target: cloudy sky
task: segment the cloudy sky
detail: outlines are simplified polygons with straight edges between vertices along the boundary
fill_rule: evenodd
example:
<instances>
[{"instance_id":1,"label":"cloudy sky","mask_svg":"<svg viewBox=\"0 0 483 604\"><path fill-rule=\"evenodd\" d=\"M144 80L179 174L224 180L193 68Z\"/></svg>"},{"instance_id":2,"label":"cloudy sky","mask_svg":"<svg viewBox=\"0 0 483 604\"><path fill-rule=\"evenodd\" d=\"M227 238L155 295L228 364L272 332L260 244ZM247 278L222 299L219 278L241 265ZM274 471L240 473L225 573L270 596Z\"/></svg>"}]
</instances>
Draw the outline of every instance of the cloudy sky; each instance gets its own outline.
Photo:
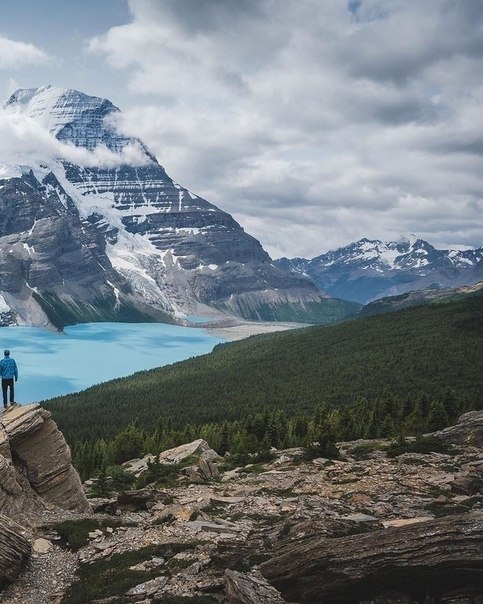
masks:
<instances>
[{"instance_id":1,"label":"cloudy sky","mask_svg":"<svg viewBox=\"0 0 483 604\"><path fill-rule=\"evenodd\" d=\"M391 240L412 232L441 247L483 246L483 2L479 0L120 0L3 0L0 9L0 90L5 98L17 88L53 84L108 98L123 110L122 129L143 138L173 179L234 215L246 230L258 238L273 256L313 256L365 236Z\"/></svg>"}]
</instances>

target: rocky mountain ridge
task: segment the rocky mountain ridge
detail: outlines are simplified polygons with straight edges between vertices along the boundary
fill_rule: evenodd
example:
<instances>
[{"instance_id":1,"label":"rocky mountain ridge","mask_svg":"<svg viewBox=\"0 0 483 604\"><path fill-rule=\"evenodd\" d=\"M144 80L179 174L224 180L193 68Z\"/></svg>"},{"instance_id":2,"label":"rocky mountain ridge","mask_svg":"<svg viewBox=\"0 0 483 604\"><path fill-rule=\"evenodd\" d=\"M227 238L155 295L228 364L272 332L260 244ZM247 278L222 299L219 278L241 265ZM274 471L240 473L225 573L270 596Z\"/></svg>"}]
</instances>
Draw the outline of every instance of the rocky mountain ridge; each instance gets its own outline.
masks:
<instances>
[{"instance_id":1,"label":"rocky mountain ridge","mask_svg":"<svg viewBox=\"0 0 483 604\"><path fill-rule=\"evenodd\" d=\"M4 604L23 604L27 596L32 604L81 602L142 602L146 604L167 601L240 604L327 603L354 602L478 604L483 593L482 557L483 525L483 411L465 413L454 426L432 435L441 452L387 454L388 440L337 443L341 458L304 460L302 449L274 451L268 460L230 468L229 458L220 458L202 439L161 453L160 460L175 472L174 482L163 482L154 455L125 463L125 470L139 481L138 487L110 493L110 497L90 499L93 513L59 512L33 523L29 539L37 542L37 548L23 574L1 594ZM102 485L90 479L85 485L87 493Z\"/></svg>"},{"instance_id":2,"label":"rocky mountain ridge","mask_svg":"<svg viewBox=\"0 0 483 604\"><path fill-rule=\"evenodd\" d=\"M53 324L60 328L65 324L93 320L173 320L191 314L217 317L230 314L249 319L325 322L328 314L342 316L354 310L350 305L332 300L316 288L309 279L288 272L276 266L257 240L252 237L228 214L174 182L140 140L123 135L116 126L117 108L106 99L86 95L78 91L47 86L42 88L20 90L13 94L3 108L6 113L32 121L46 130L57 141L59 158L26 158L24 165L2 165L0 184L0 250L1 254L0 307L2 323Z\"/></svg>"},{"instance_id":3,"label":"rocky mountain ridge","mask_svg":"<svg viewBox=\"0 0 483 604\"><path fill-rule=\"evenodd\" d=\"M450 288L415 290L396 296L391 296L375 300L365 305L359 312L359 316L369 316L382 313L393 312L403 309L422 305L454 301L469 296L479 296L483 295L483 282L479 282L472 285L463 286L455 288Z\"/></svg>"},{"instance_id":4,"label":"rocky mountain ridge","mask_svg":"<svg viewBox=\"0 0 483 604\"><path fill-rule=\"evenodd\" d=\"M296 258L292 259L282 258L276 261L277 265L296 274L307 276L321 289L336 297L365 304L375 299L402 294L409 291L427 289L452 288L464 285L470 285L483 279L483 248L463 250L443 250L437 249L427 242L414 236L395 242L384 242L365 238L333 251L328 252L312 259Z\"/></svg>"}]
</instances>

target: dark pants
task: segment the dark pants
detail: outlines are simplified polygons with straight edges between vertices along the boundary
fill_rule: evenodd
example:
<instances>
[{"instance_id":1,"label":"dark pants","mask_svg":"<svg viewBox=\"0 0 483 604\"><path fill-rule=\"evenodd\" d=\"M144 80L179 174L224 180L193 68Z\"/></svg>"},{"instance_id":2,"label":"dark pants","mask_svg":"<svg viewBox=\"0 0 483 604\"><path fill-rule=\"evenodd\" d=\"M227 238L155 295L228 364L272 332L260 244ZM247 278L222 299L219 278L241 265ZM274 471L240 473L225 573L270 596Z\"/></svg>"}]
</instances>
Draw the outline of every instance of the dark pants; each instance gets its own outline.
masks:
<instances>
[{"instance_id":1,"label":"dark pants","mask_svg":"<svg viewBox=\"0 0 483 604\"><path fill-rule=\"evenodd\" d=\"M7 406L7 389L10 388L10 403L13 404L14 402L14 380L15 379L11 378L6 379L2 378L2 384L3 402L4 406Z\"/></svg>"}]
</instances>

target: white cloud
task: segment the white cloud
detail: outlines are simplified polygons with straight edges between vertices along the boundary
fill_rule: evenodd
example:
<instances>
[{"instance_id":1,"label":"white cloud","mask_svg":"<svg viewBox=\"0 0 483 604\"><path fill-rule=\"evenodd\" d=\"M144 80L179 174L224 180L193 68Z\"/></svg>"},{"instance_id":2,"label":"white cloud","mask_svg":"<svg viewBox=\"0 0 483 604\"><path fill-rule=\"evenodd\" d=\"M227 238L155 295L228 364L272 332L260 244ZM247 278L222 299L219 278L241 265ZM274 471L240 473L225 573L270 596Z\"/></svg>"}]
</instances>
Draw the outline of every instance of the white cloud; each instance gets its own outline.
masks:
<instances>
[{"instance_id":1,"label":"white cloud","mask_svg":"<svg viewBox=\"0 0 483 604\"><path fill-rule=\"evenodd\" d=\"M119 117L122 129L145 140L169 172L177 180L231 213L274 254L313 255L363 236L393 238L404 232L416 232L435 244L481 245L483 238L481 205L483 186L483 88L480 84L483 67L483 7L477 2L418 0L366 0L349 4L311 0L247 0L243 2L232 0L130 0L132 21L90 41L90 51L105 57L110 66L126 72L130 91L139 97L139 105Z\"/></svg>"},{"instance_id":2,"label":"white cloud","mask_svg":"<svg viewBox=\"0 0 483 604\"><path fill-rule=\"evenodd\" d=\"M52 60L47 53L30 43L12 40L0 35L0 69L10 69L27 65L37 65L49 63Z\"/></svg>"},{"instance_id":3,"label":"white cloud","mask_svg":"<svg viewBox=\"0 0 483 604\"><path fill-rule=\"evenodd\" d=\"M99 145L92 151L59 141L38 121L18 111L0 110L0 162L3 166L3 172L8 173L8 166L20 164L27 165L41 161L45 161L60 159L83 166L94 166L110 168L118 166L123 163L129 163L135 165L144 165L147 161L147 156L139 143L135 142L124 147L121 153L115 153L103 145Z\"/></svg>"}]
</instances>

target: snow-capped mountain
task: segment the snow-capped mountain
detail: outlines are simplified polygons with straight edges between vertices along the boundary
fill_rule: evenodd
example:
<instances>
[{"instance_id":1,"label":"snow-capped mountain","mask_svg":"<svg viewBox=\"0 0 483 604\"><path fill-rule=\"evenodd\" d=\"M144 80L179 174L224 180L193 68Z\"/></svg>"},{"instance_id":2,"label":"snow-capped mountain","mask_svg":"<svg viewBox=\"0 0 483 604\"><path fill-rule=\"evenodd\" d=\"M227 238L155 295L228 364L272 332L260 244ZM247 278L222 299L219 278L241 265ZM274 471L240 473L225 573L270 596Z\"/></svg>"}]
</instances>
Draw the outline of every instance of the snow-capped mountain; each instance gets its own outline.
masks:
<instances>
[{"instance_id":1,"label":"snow-capped mountain","mask_svg":"<svg viewBox=\"0 0 483 604\"><path fill-rule=\"evenodd\" d=\"M463 250L443 250L437 249L424 240L412 236L396 242L384 242L365 238L333 251L328 252L312 259L297 258L291 259L283 258L276 261L277 265L300 275L310 277L319 288L336 297L364 304L372 300L400 294L417 289L453 287L475 283L483 279L483 248Z\"/></svg>"},{"instance_id":2,"label":"snow-capped mountain","mask_svg":"<svg viewBox=\"0 0 483 604\"><path fill-rule=\"evenodd\" d=\"M323 294L304 275L295 275L275 265L257 240L252 237L228 214L174 182L140 140L125 136L116 129L115 120L118 110L110 101L71 90L48 86L16 91L5 104L4 112L27 117L46 130L59 146L58 156L28 158L9 166L0 156L0 314L4 322L62 325L87 320L170 320L188 314L233 314L250 319L289 320L320 322L350 312L352 308Z\"/></svg>"}]
</instances>

